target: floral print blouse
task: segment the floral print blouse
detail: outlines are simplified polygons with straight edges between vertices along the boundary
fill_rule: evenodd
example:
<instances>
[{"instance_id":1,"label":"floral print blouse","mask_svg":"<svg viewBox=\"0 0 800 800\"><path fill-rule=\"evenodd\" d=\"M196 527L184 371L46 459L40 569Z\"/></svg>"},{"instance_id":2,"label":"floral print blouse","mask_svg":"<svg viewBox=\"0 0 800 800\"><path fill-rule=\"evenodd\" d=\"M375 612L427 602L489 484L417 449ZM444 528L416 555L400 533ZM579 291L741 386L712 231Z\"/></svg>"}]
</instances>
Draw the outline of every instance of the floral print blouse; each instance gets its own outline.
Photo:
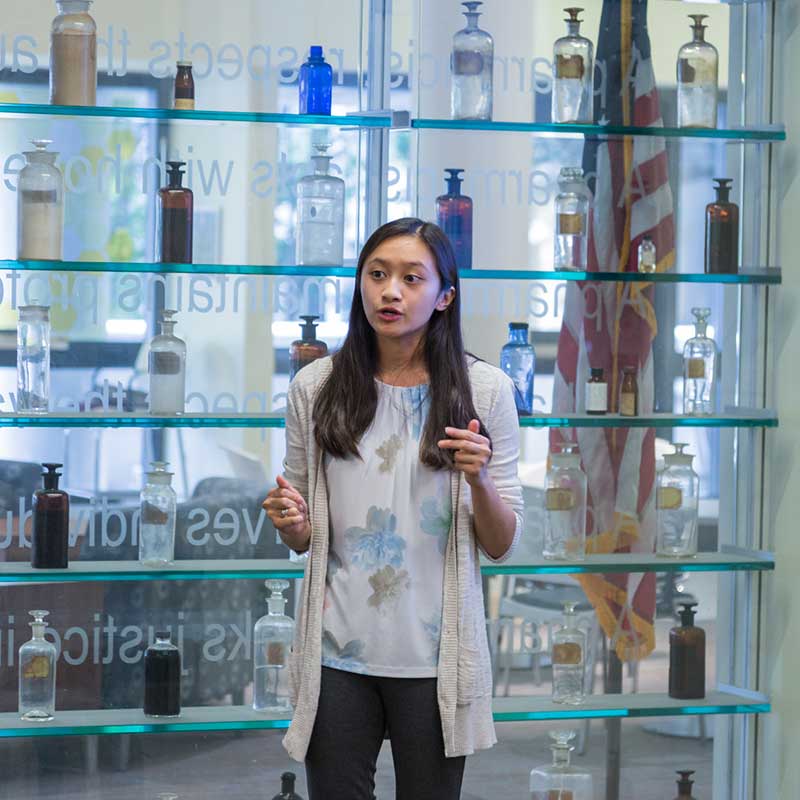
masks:
<instances>
[{"instance_id":1,"label":"floral print blouse","mask_svg":"<svg viewBox=\"0 0 800 800\"><path fill-rule=\"evenodd\" d=\"M396 387L377 381L378 401L375 417L359 444L361 459L325 457L331 535L323 615L322 666L383 677L436 677L442 609L444 554L451 524L450 471L434 471L419 462L419 444L429 405L428 386Z\"/></svg>"}]
</instances>

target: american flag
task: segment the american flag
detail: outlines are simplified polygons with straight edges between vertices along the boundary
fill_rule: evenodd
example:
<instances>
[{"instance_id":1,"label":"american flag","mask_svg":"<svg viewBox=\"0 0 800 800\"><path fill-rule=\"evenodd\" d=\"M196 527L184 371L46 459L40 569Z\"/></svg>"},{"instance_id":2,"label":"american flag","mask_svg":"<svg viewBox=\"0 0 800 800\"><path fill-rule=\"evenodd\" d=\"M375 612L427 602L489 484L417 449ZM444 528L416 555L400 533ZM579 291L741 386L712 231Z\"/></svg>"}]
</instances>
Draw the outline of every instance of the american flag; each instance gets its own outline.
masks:
<instances>
[{"instance_id":1,"label":"american flag","mask_svg":"<svg viewBox=\"0 0 800 800\"><path fill-rule=\"evenodd\" d=\"M674 221L665 140L658 136L603 136L585 141L583 167L593 194L593 217L589 232L588 271L637 272L637 247L645 234L655 241L659 272L671 268L674 261ZM591 367L602 367L609 386L609 410L616 412L623 366L638 368L639 414L652 413L654 394L652 342L657 332L652 284L585 281L569 284L558 347L553 404L554 414L585 411L584 388ZM656 528L655 491L655 431L651 428L580 428L551 431L550 442L554 452L562 441L578 441L588 481L587 553L653 553ZM648 0L604 0L596 57L594 115L599 124L663 127L646 23ZM655 573L580 575L579 579L618 655L624 661L644 658L654 649Z\"/></svg>"}]
</instances>

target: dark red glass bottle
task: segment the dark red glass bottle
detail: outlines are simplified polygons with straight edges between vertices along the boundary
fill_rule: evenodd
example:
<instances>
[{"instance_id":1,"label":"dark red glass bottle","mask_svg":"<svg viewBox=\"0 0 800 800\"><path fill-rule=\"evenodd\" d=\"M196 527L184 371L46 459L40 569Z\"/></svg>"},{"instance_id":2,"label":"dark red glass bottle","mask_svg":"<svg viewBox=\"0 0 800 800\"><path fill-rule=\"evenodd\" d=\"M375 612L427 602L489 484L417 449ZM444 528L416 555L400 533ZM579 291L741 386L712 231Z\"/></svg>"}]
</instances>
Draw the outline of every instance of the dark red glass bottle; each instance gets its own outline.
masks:
<instances>
[{"instance_id":1,"label":"dark red glass bottle","mask_svg":"<svg viewBox=\"0 0 800 800\"><path fill-rule=\"evenodd\" d=\"M739 207L729 200L732 180L715 178L717 199L706 206L705 237L705 272L715 274L723 273L737 274L739 266L738 241L739 235Z\"/></svg>"},{"instance_id":2,"label":"dark red glass bottle","mask_svg":"<svg viewBox=\"0 0 800 800\"><path fill-rule=\"evenodd\" d=\"M455 252L456 262L459 269L472 269L472 246L473 204L472 199L460 192L462 180L459 174L465 170L448 168L444 171L450 175L447 179L448 193L436 198L437 223L449 238Z\"/></svg>"},{"instance_id":3,"label":"dark red glass bottle","mask_svg":"<svg viewBox=\"0 0 800 800\"><path fill-rule=\"evenodd\" d=\"M160 242L160 262L165 263L192 263L193 215L193 195L191 190L182 186L183 169L185 162L167 161L169 184L159 190Z\"/></svg>"},{"instance_id":4,"label":"dark red glass bottle","mask_svg":"<svg viewBox=\"0 0 800 800\"><path fill-rule=\"evenodd\" d=\"M33 499L33 524L31 544L31 566L38 569L55 569L68 567L69 526L69 495L58 487L60 474L56 470L63 465L52 463L41 464L48 471L42 474L44 481L44 488L35 491Z\"/></svg>"}]
</instances>

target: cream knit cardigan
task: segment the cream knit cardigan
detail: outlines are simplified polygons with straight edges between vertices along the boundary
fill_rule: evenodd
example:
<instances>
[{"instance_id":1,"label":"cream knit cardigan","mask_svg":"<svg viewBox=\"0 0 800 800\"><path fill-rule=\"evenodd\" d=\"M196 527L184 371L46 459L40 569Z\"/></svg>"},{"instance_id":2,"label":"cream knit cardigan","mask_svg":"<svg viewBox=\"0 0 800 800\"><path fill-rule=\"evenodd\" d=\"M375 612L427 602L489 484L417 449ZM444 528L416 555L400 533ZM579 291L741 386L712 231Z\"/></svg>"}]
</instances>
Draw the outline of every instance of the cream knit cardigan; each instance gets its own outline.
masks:
<instances>
[{"instance_id":1,"label":"cream knit cardigan","mask_svg":"<svg viewBox=\"0 0 800 800\"><path fill-rule=\"evenodd\" d=\"M437 673L437 691L446 757L463 756L492 746L497 742L492 715L492 678L486 630L479 552L483 552L474 534L470 488L459 471L451 474L453 520L445 554L440 652ZM294 716L283 743L289 755L297 761L304 761L314 725L320 690L323 604L329 542L328 496L322 453L314 441L312 413L316 392L331 373L331 358L326 356L301 370L290 386L287 403L285 476L307 501L312 529L309 557L303 581L293 649L289 661L289 680ZM492 440L493 453L489 466L490 475L503 500L515 511L516 528L512 545L497 561L508 559L522 531L522 492L517 471L519 448L519 427L511 380L498 369L478 360L468 368L475 408Z\"/></svg>"}]
</instances>

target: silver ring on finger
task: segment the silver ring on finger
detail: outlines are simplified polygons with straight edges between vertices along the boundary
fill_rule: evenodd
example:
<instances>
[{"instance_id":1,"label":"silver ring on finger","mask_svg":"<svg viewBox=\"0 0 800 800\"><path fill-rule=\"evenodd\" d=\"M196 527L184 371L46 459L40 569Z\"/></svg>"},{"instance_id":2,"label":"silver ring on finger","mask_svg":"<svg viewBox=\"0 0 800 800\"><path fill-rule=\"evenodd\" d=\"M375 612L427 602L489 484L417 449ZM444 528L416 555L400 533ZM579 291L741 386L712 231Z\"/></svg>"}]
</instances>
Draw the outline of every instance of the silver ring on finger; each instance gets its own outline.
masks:
<instances>
[{"instance_id":1,"label":"silver ring on finger","mask_svg":"<svg viewBox=\"0 0 800 800\"><path fill-rule=\"evenodd\" d=\"M284 508L280 510L280 517L283 518L287 517L289 510L290 509Z\"/></svg>"}]
</instances>

